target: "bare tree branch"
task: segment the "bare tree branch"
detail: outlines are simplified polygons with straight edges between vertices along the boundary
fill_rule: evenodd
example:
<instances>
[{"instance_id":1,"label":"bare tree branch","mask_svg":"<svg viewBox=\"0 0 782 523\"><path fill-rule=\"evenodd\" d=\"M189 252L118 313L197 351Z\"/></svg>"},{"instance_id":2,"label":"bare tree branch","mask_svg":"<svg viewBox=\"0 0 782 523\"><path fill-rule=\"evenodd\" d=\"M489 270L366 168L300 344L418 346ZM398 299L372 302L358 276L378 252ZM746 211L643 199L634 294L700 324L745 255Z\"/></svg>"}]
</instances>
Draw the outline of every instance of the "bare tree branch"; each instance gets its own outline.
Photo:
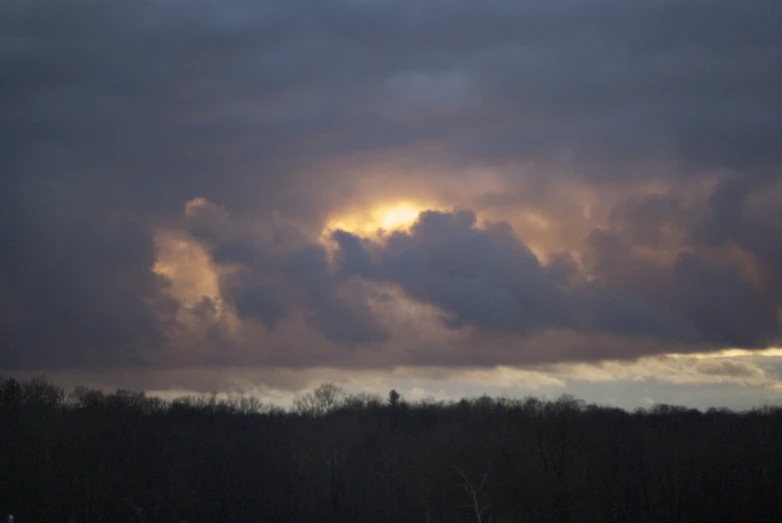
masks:
<instances>
[{"instance_id":1,"label":"bare tree branch","mask_svg":"<svg viewBox=\"0 0 782 523\"><path fill-rule=\"evenodd\" d=\"M485 487L491 467L482 475L480 483L477 487L475 487L463 470L452 464L452 465L456 472L462 479L462 483L461 485L470 497L471 503L464 508L469 508L474 512L477 523L484 523L484 514L491 506L487 504L481 504L479 498L479 494ZM487 523L491 523L491 517L489 517Z\"/></svg>"}]
</instances>

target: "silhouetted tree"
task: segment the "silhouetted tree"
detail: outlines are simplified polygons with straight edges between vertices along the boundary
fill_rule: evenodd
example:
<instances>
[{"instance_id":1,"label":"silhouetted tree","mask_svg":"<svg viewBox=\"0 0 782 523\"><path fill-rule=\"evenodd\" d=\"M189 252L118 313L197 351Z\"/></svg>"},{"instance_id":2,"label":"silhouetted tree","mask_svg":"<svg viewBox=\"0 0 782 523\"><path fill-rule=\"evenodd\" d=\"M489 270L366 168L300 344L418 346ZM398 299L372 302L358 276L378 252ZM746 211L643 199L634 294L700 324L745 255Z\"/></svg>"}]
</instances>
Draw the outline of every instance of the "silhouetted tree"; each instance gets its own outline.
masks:
<instances>
[{"instance_id":1,"label":"silhouetted tree","mask_svg":"<svg viewBox=\"0 0 782 523\"><path fill-rule=\"evenodd\" d=\"M69 395L40 377L22 383L10 378L0 381L0 514L14 514L18 523L33 521L179 522L248 521L281 522L538 522L775 522L782 521L782 408L761 408L739 413L714 408L705 413L679 407L662 405L630 413L618 409L585 404L569 395L551 401L535 398L519 400L482 397L452 403L428 400L408 404L365 394L348 395L331 383L301 396L290 413L248 397L231 396L222 401L214 394L167 401L123 389L110 393L78 387Z\"/></svg>"},{"instance_id":2,"label":"silhouetted tree","mask_svg":"<svg viewBox=\"0 0 782 523\"><path fill-rule=\"evenodd\" d=\"M321 416L338 407L345 397L344 390L332 383L324 383L312 391L299 396L294 399L294 406L299 413L315 416Z\"/></svg>"},{"instance_id":3,"label":"silhouetted tree","mask_svg":"<svg viewBox=\"0 0 782 523\"><path fill-rule=\"evenodd\" d=\"M388 400L389 404L393 407L397 407L400 399L400 395L397 391L392 389L389 393L389 397Z\"/></svg>"}]
</instances>

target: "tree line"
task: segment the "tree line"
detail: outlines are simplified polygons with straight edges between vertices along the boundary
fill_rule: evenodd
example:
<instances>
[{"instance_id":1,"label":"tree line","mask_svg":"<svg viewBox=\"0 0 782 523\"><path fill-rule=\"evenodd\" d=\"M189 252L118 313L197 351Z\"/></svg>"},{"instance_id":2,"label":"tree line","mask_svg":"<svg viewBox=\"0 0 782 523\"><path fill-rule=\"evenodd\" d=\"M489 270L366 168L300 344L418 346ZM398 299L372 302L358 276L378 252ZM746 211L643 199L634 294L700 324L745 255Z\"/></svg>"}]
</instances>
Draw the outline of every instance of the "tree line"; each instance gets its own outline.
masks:
<instances>
[{"instance_id":1,"label":"tree line","mask_svg":"<svg viewBox=\"0 0 782 523\"><path fill-rule=\"evenodd\" d=\"M367 394L351 395L329 383L295 399L292 409L284 410L250 397L195 396L169 401L122 389L112 393L78 387L68 394L42 377L23 382L0 378L0 515L13 514L16 522L345 522L455 523L680 522L782 522L782 408L767 407L741 412L718 409L701 411L663 404L633 412L586 403L568 395L549 400L532 397L521 399L480 397L451 402L428 400L409 403L394 390L385 398Z\"/></svg>"}]
</instances>

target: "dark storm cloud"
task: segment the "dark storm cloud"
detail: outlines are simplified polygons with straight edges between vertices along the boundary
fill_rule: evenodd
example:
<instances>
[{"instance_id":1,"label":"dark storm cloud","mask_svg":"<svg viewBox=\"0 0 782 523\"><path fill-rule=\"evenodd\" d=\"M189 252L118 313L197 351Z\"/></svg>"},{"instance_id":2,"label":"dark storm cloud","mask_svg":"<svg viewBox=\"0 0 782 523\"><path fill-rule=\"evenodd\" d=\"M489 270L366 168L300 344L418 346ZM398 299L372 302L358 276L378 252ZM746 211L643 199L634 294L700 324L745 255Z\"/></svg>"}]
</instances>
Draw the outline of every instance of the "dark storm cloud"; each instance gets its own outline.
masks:
<instances>
[{"instance_id":1,"label":"dark storm cloud","mask_svg":"<svg viewBox=\"0 0 782 523\"><path fill-rule=\"evenodd\" d=\"M65 194L56 187L30 183L4 184L6 192L0 195L0 228L3 240L0 261L0 361L5 368L23 369L91 368L120 364L132 366L149 364L163 347L165 319L176 311L176 305L163 297L164 281L152 272L155 250L147 225L135 219L122 216L102 216L101 220L68 205L64 200Z\"/></svg>"},{"instance_id":2,"label":"dark storm cloud","mask_svg":"<svg viewBox=\"0 0 782 523\"><path fill-rule=\"evenodd\" d=\"M245 317L252 317L257 319L264 323L268 328L273 328L277 321L284 317L285 313L283 303L281 299L273 289L260 283L248 283L234 296L234 302L238 315Z\"/></svg>"},{"instance_id":3,"label":"dark storm cloud","mask_svg":"<svg viewBox=\"0 0 782 523\"><path fill-rule=\"evenodd\" d=\"M564 152L580 164L576 172L615 179L628 176L616 168L663 158L694 173L707 168L749 169L762 174L780 162L780 86L782 82L782 40L775 22L782 13L777 2L762 0L746 5L730 0L671 2L505 2L486 5L473 2L205 2L29 2L20 0L3 3L3 82L2 86L3 142L11 145L5 161L18 176L26 166L90 181L100 190L126 202L174 208L195 195L237 207L273 202L302 213L316 198L298 190L262 191L299 167L347 153L409 145L425 140L442 145L438 153L453 164L560 158ZM112 170L111 183L102 173Z\"/></svg>"},{"instance_id":4,"label":"dark storm cloud","mask_svg":"<svg viewBox=\"0 0 782 523\"><path fill-rule=\"evenodd\" d=\"M698 337L716 344L741 343L756 347L780 339L774 311L782 301L782 209L749 201L778 180L782 146L782 40L780 3L770 0L544 2L400 1L187 1L74 2L5 0L0 7L0 273L3 351L0 366L60 366L143 360L161 346L167 319L175 307L162 297L162 282L151 271L155 255L151 229L177 224L183 203L201 196L242 217L273 221L273 212L310 224L355 195L350 175L323 166L361 153L395 151L406 158L454 167L453 179L439 178L433 192L459 180L458 171L468 166L502 166L509 183L569 176L595 188L662 180L672 187L671 199L620 204L608 229L592 235L589 254L602 288L576 289L564 283L575 268L567 263L544 266L500 223L482 231L472 227L470 214L427 214L411 235L397 235L372 259L379 247L341 235L343 273L396 282L414 297L447 309L452 327L468 325L525 335L547 327L610 331L632 336ZM311 325L332 340L355 344L387 337L359 297L337 296L343 276L329 273L324 249L276 230L262 240L221 216L219 210L189 217L190 234L206 243L216 264L242 267L236 281L223 281L226 297L243 316L258 318L270 328L293 310L303 310ZM730 180L699 208L675 194L680 183L722 172ZM637 247L682 248L668 243L671 230L679 231L693 254L665 267L637 255ZM756 260L759 281L750 281L726 260L711 261L711 253L737 247ZM512 167L521 161L535 166L522 172Z\"/></svg>"},{"instance_id":5,"label":"dark storm cloud","mask_svg":"<svg viewBox=\"0 0 782 523\"><path fill-rule=\"evenodd\" d=\"M471 212L443 213L430 211L422 214L409 233L393 233L383 245L365 241L343 231L337 231L333 236L341 248L338 262L343 275L396 284L418 301L434 305L448 313L446 324L450 329L473 325L487 334L517 334L525 337L550 329L571 329L583 332L606 333L640 339L698 341L693 324L686 317L679 317L645 299L601 283L576 285L567 281L567 271L554 264L543 266L506 223L492 223L479 229Z\"/></svg>"},{"instance_id":6,"label":"dark storm cloud","mask_svg":"<svg viewBox=\"0 0 782 523\"><path fill-rule=\"evenodd\" d=\"M339 288L344 279L330 271L328 255L324 246L300 235L297 231L274 227L265 234L255 237L243 231L214 205L204 203L191 213L191 231L196 230L209 250L212 260L219 265L237 268L233 276L224 278L221 284L221 293L236 309L241 317L258 319L271 331L280 320L303 310L308 325L322 334L326 339L351 346L369 342L386 340L388 335L371 314L366 304L356 297L339 295Z\"/></svg>"},{"instance_id":7,"label":"dark storm cloud","mask_svg":"<svg viewBox=\"0 0 782 523\"><path fill-rule=\"evenodd\" d=\"M782 265L782 187L778 184L755 184L744 178L728 178L716 187L710 197L705 215L693 230L692 239L693 244L703 247L722 248L733 246L740 248L751 255L758 264L760 286L766 294L778 304L782 302L782 274L779 269Z\"/></svg>"},{"instance_id":8,"label":"dark storm cloud","mask_svg":"<svg viewBox=\"0 0 782 523\"><path fill-rule=\"evenodd\" d=\"M295 287L304 291L313 314L309 319L311 324L323 333L330 340L352 344L386 339L386 333L373 317L365 304L336 296L338 280L329 275L328 259L325 249L319 245L311 245L296 251L285 260L287 278Z\"/></svg>"},{"instance_id":9,"label":"dark storm cloud","mask_svg":"<svg viewBox=\"0 0 782 523\"><path fill-rule=\"evenodd\" d=\"M609 229L594 232L590 237L587 258L592 271L600 280L659 307L682 315L696 328L702 341L715 345L760 348L782 343L782 320L779 313L782 303L779 269L782 259L778 246L782 238L779 219L782 213L778 187L759 186L753 194L752 185L741 179L730 178L718 184L705 200L687 204L677 194L655 195L639 199L629 199L613 209ZM639 253L650 248L669 253L673 260L665 261ZM751 197L766 196L767 202L753 204Z\"/></svg>"},{"instance_id":10,"label":"dark storm cloud","mask_svg":"<svg viewBox=\"0 0 782 523\"><path fill-rule=\"evenodd\" d=\"M681 254L674 267L674 281L676 297L672 304L683 311L699 329L705 340L717 344L753 348L763 348L780 341L780 323L777 312L778 304L766 299L761 290L741 275L735 266L721 266L709 262L704 258L685 254Z\"/></svg>"}]
</instances>

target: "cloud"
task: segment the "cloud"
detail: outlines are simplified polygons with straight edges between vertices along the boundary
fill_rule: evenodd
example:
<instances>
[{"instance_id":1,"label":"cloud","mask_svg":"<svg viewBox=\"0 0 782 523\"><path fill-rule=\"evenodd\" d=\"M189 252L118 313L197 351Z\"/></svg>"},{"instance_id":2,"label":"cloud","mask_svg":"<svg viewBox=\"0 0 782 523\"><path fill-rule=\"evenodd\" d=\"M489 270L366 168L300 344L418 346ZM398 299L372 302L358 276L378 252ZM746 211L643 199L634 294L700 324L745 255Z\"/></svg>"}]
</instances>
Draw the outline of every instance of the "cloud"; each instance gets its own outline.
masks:
<instances>
[{"instance_id":1,"label":"cloud","mask_svg":"<svg viewBox=\"0 0 782 523\"><path fill-rule=\"evenodd\" d=\"M430 211L422 214L409 232L392 233L383 244L374 244L345 232L336 232L333 236L341 248L338 260L343 273L400 286L413 299L436 306L448 314L446 325L455 329L472 325L487 333L513 334L525 337L549 330L572 330L616 335L644 339L696 341L688 318L679 318L649 301L606 284L572 284L566 278L569 269L555 265L543 266L506 223L492 223L477 228L474 214L467 212L446 213Z\"/></svg>"},{"instance_id":2,"label":"cloud","mask_svg":"<svg viewBox=\"0 0 782 523\"><path fill-rule=\"evenodd\" d=\"M165 330L179 306L165 294L166 282L152 271L156 253L151 231L144 223L131 217L104 215L99 222L83 210L72 209L56 186L19 182L0 196L0 216L3 238L0 256L0 360L5 368L47 370L65 368L87 368L118 364L133 366L151 364L165 345Z\"/></svg>"},{"instance_id":3,"label":"cloud","mask_svg":"<svg viewBox=\"0 0 782 523\"><path fill-rule=\"evenodd\" d=\"M199 238L204 240L213 262L228 273L221 280L221 297L234 307L240 317L259 320L271 331L282 318L303 315L306 325L320 333L328 340L352 345L387 339L387 334L370 312L366 303L361 296L352 296L342 292L340 279L332 273L326 248L321 244L308 239L297 230L268 224L262 232L246 230L211 203L201 199L187 205L191 211L197 206L199 212L189 212L190 230Z\"/></svg>"},{"instance_id":4,"label":"cloud","mask_svg":"<svg viewBox=\"0 0 782 523\"><path fill-rule=\"evenodd\" d=\"M592 233L588 239L587 260L593 275L660 307L680 312L698 332L702 341L728 347L763 348L778 345L782 337L779 311L782 303L777 272L773 267L777 217L782 209L777 200L766 201L764 193L777 194L779 189L775 186L753 189L734 177L720 182L702 198L689 198L672 192L627 200L615 208L607 226ZM764 242L756 241L758 230L764 237Z\"/></svg>"},{"instance_id":5,"label":"cloud","mask_svg":"<svg viewBox=\"0 0 782 523\"><path fill-rule=\"evenodd\" d=\"M409 233L394 233L388 238L385 246L376 248L377 264L371 263L369 255L359 246L359 239L342 232L334 235L341 248L342 270L352 269L356 275L398 284L415 299L440 307L452 314L448 322L454 329L473 322L500 330L527 333L536 330L539 317L542 324L554 326L565 321L564 300L556 290L556 282L546 275L535 256L502 223L482 229L475 228L475 214L465 211L454 213L425 212Z\"/></svg>"},{"instance_id":6,"label":"cloud","mask_svg":"<svg viewBox=\"0 0 782 523\"><path fill-rule=\"evenodd\" d=\"M621 382L667 383L681 385L732 383L754 386L773 386L779 381L778 374L766 365L761 365L751 357L713 357L701 358L688 355L668 356L653 355L639 358L634 361L607 360L595 363L573 363L546 365L539 370L560 379L607 384Z\"/></svg>"},{"instance_id":7,"label":"cloud","mask_svg":"<svg viewBox=\"0 0 782 523\"><path fill-rule=\"evenodd\" d=\"M372 2L296 0L177 3L141 0L122 3L7 0L0 10L0 290L0 369L65 369L198 366L390 368L396 365L494 366L594 360L730 348L762 349L782 343L782 224L780 63L782 43L774 0L576 3L433 1ZM362 221L403 203L425 212L411 229L376 235ZM347 228L324 242L324 230L339 223Z\"/></svg>"},{"instance_id":8,"label":"cloud","mask_svg":"<svg viewBox=\"0 0 782 523\"><path fill-rule=\"evenodd\" d=\"M763 376L764 372L756 366L745 362L728 360L718 361L720 360L703 360L697 363L697 368L699 372L709 375L743 378Z\"/></svg>"},{"instance_id":9,"label":"cloud","mask_svg":"<svg viewBox=\"0 0 782 523\"><path fill-rule=\"evenodd\" d=\"M667 178L724 168L769 177L779 159L777 72L780 38L770 15L779 8L770 0L743 6L729 0L702 2L604 2L599 5L515 3L486 7L467 2L396 3L316 2L234 2L231 7L199 1L181 5L139 0L119 6L90 2L74 4L7 2L4 52L10 65L3 88L4 142L14 147L7 159L18 167L33 162L39 170L67 161L73 178L120 190L123 201L173 208L197 195L243 209L263 203L304 214L307 206L329 204L313 189L330 190L328 182L284 191L285 180L307 176L300 169L319 166L346 155L420 147L450 166L534 161L543 177L562 159L574 175L621 182L646 176L639 165L669 163ZM117 172L109 185L98 173L109 167ZM259 189L277 184L276 194Z\"/></svg>"}]
</instances>

